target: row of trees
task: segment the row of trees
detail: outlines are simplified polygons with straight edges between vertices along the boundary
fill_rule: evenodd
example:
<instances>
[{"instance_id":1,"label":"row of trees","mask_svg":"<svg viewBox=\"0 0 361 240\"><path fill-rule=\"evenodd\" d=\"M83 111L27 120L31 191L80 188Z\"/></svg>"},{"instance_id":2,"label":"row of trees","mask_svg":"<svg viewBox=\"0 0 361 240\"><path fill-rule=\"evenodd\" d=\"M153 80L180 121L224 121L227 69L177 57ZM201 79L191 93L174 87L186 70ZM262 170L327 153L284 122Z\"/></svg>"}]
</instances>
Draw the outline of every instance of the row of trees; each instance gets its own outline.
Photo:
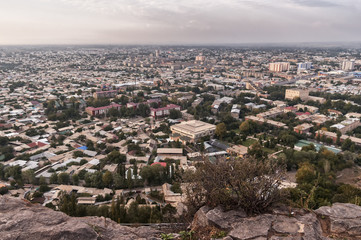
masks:
<instances>
[{"instance_id":1,"label":"row of trees","mask_svg":"<svg viewBox=\"0 0 361 240\"><path fill-rule=\"evenodd\" d=\"M121 223L152 223L169 222L174 220L174 215L176 211L172 206L168 205L164 207L160 207L155 205L145 206L139 206L139 204L143 204L145 201L139 197L126 208L124 198L119 198L113 199L112 203L110 207L106 205L99 206L77 205L77 194L67 194L63 192L60 198L59 210L71 216L77 217L92 216L101 216L105 217L110 218L116 222ZM48 205L48 207L53 207L52 205Z\"/></svg>"}]
</instances>

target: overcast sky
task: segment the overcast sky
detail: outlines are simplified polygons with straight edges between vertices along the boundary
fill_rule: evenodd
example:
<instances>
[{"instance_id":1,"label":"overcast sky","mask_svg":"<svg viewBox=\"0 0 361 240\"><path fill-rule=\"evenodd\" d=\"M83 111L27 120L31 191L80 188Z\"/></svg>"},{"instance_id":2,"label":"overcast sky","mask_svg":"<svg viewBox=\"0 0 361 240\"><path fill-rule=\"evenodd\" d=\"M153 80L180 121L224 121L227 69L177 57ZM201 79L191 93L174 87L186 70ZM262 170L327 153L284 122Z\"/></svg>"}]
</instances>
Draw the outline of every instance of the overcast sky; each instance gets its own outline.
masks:
<instances>
[{"instance_id":1,"label":"overcast sky","mask_svg":"<svg viewBox=\"0 0 361 240\"><path fill-rule=\"evenodd\" d=\"M241 43L304 42L361 41L361 0L1 0L0 5L0 44L171 44L218 44Z\"/></svg>"}]
</instances>

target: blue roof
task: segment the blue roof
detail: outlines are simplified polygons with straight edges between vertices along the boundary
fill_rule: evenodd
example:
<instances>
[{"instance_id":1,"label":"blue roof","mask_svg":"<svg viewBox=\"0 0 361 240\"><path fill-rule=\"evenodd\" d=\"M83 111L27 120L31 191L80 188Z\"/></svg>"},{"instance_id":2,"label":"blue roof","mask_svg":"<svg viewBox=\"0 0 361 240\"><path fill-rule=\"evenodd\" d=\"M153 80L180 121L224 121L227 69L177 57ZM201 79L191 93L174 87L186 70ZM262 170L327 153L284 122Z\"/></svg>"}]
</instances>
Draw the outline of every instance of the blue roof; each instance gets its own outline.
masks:
<instances>
[{"instance_id":1,"label":"blue roof","mask_svg":"<svg viewBox=\"0 0 361 240\"><path fill-rule=\"evenodd\" d=\"M87 150L87 147L86 146L82 146L76 149L84 150Z\"/></svg>"}]
</instances>

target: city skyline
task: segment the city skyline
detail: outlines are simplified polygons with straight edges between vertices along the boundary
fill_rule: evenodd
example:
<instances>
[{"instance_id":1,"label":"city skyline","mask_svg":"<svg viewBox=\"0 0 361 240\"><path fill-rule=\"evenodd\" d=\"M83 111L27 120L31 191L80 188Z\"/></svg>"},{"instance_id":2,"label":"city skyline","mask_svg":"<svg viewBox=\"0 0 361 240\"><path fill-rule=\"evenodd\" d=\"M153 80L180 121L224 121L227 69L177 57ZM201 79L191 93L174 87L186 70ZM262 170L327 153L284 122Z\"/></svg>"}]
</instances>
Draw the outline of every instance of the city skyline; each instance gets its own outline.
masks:
<instances>
[{"instance_id":1,"label":"city skyline","mask_svg":"<svg viewBox=\"0 0 361 240\"><path fill-rule=\"evenodd\" d=\"M44 0L26 1L22 0L0 3L0 45L43 44L209 44L279 43L284 42L290 43L307 42L356 42L361 41L361 33L356 30L361 28L361 13L360 0L324 0L320 1L298 0L283 0L279 1L263 0L250 1L246 0L239 1L235 0L215 1L193 0L169 1L159 0L155 1L133 0L62 0L58 1Z\"/></svg>"}]
</instances>

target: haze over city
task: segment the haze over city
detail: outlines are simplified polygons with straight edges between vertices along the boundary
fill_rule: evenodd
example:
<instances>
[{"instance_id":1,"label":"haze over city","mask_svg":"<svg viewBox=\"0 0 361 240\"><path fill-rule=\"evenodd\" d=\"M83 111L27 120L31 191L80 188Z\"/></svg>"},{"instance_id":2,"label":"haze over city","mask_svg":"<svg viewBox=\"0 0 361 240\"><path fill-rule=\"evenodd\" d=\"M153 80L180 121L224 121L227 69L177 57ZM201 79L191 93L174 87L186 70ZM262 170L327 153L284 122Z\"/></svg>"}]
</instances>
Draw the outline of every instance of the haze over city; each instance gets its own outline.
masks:
<instances>
[{"instance_id":1,"label":"haze over city","mask_svg":"<svg viewBox=\"0 0 361 240\"><path fill-rule=\"evenodd\" d=\"M220 1L212 0L208 1L202 0L159 0L155 1L139 0L61 0L57 1L49 0L13 0L0 3L0 45L40 44L229 44L252 43L299 42L352 42L361 40L361 13L360 0L253 0L224 0Z\"/></svg>"},{"instance_id":2,"label":"haze over city","mask_svg":"<svg viewBox=\"0 0 361 240\"><path fill-rule=\"evenodd\" d=\"M56 239L103 240L209 240L292 239L317 240L336 239L361 240L361 0L50 0L3 0L0 4L0 240L52 240Z\"/></svg>"}]
</instances>

